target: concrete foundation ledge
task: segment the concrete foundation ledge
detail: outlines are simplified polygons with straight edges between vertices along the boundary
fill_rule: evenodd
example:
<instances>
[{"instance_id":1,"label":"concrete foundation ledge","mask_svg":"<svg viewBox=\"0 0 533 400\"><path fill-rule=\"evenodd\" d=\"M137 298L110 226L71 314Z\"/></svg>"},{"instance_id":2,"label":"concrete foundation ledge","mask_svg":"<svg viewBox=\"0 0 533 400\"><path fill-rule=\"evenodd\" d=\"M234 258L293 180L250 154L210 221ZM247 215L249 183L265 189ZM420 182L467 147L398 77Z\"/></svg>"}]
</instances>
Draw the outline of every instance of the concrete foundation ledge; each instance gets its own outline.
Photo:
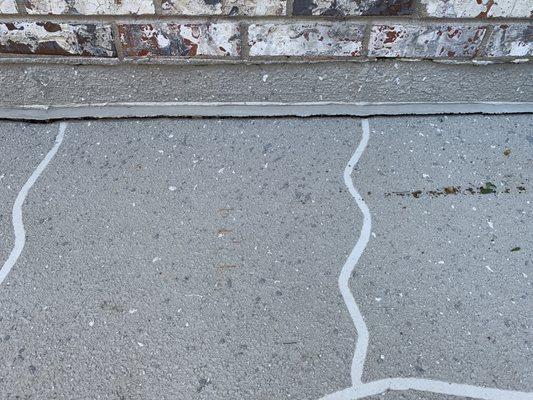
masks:
<instances>
[{"instance_id":1,"label":"concrete foundation ledge","mask_svg":"<svg viewBox=\"0 0 533 400\"><path fill-rule=\"evenodd\" d=\"M332 62L313 64L222 65L95 65L5 64L0 67L0 118L44 120L63 118L149 117L162 116L234 116L389 115L456 113L532 113L533 95L533 69L530 64L451 65L427 61L409 62L382 60L377 62L355 63Z\"/></svg>"}]
</instances>

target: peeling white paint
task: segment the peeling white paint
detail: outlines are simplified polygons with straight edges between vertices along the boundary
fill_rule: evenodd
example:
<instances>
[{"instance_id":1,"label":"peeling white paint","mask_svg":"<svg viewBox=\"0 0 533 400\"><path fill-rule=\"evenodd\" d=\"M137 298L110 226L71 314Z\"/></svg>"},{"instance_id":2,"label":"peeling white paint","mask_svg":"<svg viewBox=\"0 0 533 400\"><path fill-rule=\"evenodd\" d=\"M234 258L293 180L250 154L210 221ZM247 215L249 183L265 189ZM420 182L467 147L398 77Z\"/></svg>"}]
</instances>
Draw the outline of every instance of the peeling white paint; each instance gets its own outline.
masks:
<instances>
[{"instance_id":1,"label":"peeling white paint","mask_svg":"<svg viewBox=\"0 0 533 400\"><path fill-rule=\"evenodd\" d=\"M218 23L190 24L163 23L159 24L144 24L140 25L132 24L119 25L120 37L125 54L132 57L157 56L182 56L186 57L199 56L238 56L240 52L240 32L238 23L224 22L216 22Z\"/></svg>"},{"instance_id":2,"label":"peeling white paint","mask_svg":"<svg viewBox=\"0 0 533 400\"><path fill-rule=\"evenodd\" d=\"M235 24L221 22L199 27L191 25L182 25L179 32L181 37L190 41L198 44L197 55L205 55L222 56L228 53L233 56L239 55L239 42L228 40L238 34L238 29Z\"/></svg>"},{"instance_id":3,"label":"peeling white paint","mask_svg":"<svg viewBox=\"0 0 533 400\"><path fill-rule=\"evenodd\" d=\"M414 3L412 0L314 0L299 0L293 2L293 15L315 15L340 17L345 16L384 16L411 15L415 12Z\"/></svg>"},{"instance_id":4,"label":"peeling white paint","mask_svg":"<svg viewBox=\"0 0 533 400\"><path fill-rule=\"evenodd\" d=\"M155 10L154 5L152 0L125 0L119 1L105 0L30 0L26 7L28 14L78 14L89 15L118 14L154 14Z\"/></svg>"},{"instance_id":5,"label":"peeling white paint","mask_svg":"<svg viewBox=\"0 0 533 400\"><path fill-rule=\"evenodd\" d=\"M488 17L530 17L533 11L533 3L529 0L500 0L496 1L488 0L480 0L479 2L475 0L422 0L422 4L426 6L426 11L429 16L440 17L477 17L486 13Z\"/></svg>"},{"instance_id":6,"label":"peeling white paint","mask_svg":"<svg viewBox=\"0 0 533 400\"><path fill-rule=\"evenodd\" d=\"M96 25L94 33L90 33L86 25L56 24L57 30L46 29L45 24L32 22L23 22L21 23L13 23L14 29L9 29L5 23L0 25L0 49L4 52L10 52L10 49L16 50L18 46L27 47L29 53L40 53L47 54L46 49L52 44L66 53L72 55L82 55L85 53L89 53L94 56L112 56L115 54L112 43L113 43L111 27L103 25Z\"/></svg>"},{"instance_id":7,"label":"peeling white paint","mask_svg":"<svg viewBox=\"0 0 533 400\"><path fill-rule=\"evenodd\" d=\"M520 57L533 55L533 43L530 38L533 36L533 26L529 25L503 25L495 27L487 45L486 56L493 57Z\"/></svg>"},{"instance_id":8,"label":"peeling white paint","mask_svg":"<svg viewBox=\"0 0 533 400\"><path fill-rule=\"evenodd\" d=\"M343 22L341 23L314 23L302 24L296 23L286 24L251 24L249 29L250 56L305 56L318 55L341 56L358 56L362 49L362 41L364 29L362 25Z\"/></svg>"},{"instance_id":9,"label":"peeling white paint","mask_svg":"<svg viewBox=\"0 0 533 400\"><path fill-rule=\"evenodd\" d=\"M210 4L203 0L163 0L162 7L164 13L169 14L192 15L248 15L252 16L271 15L285 15L286 11L286 1L282 0L224 0Z\"/></svg>"},{"instance_id":10,"label":"peeling white paint","mask_svg":"<svg viewBox=\"0 0 533 400\"><path fill-rule=\"evenodd\" d=\"M3 14L16 14L17 12L16 4L15 0L0 0L0 13Z\"/></svg>"},{"instance_id":11,"label":"peeling white paint","mask_svg":"<svg viewBox=\"0 0 533 400\"><path fill-rule=\"evenodd\" d=\"M349 15L362 15L363 11L360 6L358 2L351 0L339 0L335 2L335 10L339 11L340 14ZM313 2L316 6L311 13L314 15L322 15L328 13L331 9L333 1L329 0L317 0Z\"/></svg>"},{"instance_id":12,"label":"peeling white paint","mask_svg":"<svg viewBox=\"0 0 533 400\"><path fill-rule=\"evenodd\" d=\"M421 57L425 58L444 57L471 57L475 55L486 32L484 27L454 25L450 26L444 25L429 25L423 26L407 24L403 25L389 25L373 26L369 46L369 55L381 57Z\"/></svg>"},{"instance_id":13,"label":"peeling white paint","mask_svg":"<svg viewBox=\"0 0 533 400\"><path fill-rule=\"evenodd\" d=\"M43 26L40 26L33 23L17 23L15 27L24 29L8 30L4 25L0 25L0 45L6 44L11 41L21 45L27 45L32 52L36 51L40 43L53 42L57 43L62 48L67 51L71 51L73 49L73 45L76 41L74 33L66 31L50 32L46 31Z\"/></svg>"},{"instance_id":14,"label":"peeling white paint","mask_svg":"<svg viewBox=\"0 0 533 400\"><path fill-rule=\"evenodd\" d=\"M149 39L151 38L155 38L159 47L164 48L170 46L170 40L161 32L156 29L152 26L148 25L141 26L141 30L144 36Z\"/></svg>"}]
</instances>

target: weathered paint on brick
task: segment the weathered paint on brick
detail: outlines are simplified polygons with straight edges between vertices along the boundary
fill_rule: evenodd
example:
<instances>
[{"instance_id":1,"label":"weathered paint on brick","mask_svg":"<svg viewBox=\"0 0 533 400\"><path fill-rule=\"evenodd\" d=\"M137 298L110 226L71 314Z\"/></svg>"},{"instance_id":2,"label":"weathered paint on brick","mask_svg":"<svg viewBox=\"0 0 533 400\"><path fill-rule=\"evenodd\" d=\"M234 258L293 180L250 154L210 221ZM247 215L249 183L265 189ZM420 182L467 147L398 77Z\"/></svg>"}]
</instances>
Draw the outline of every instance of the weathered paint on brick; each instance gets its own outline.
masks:
<instances>
[{"instance_id":1,"label":"weathered paint on brick","mask_svg":"<svg viewBox=\"0 0 533 400\"><path fill-rule=\"evenodd\" d=\"M248 33L251 56L334 56L351 57L361 55L362 43L364 32L364 25L346 22L318 23L302 23L282 24L278 23L254 24L250 25Z\"/></svg>"},{"instance_id":2,"label":"weathered paint on brick","mask_svg":"<svg viewBox=\"0 0 533 400\"><path fill-rule=\"evenodd\" d=\"M494 28L485 50L484 55L490 57L526 57L533 56L533 25L527 25L500 25Z\"/></svg>"},{"instance_id":3,"label":"weathered paint on brick","mask_svg":"<svg viewBox=\"0 0 533 400\"><path fill-rule=\"evenodd\" d=\"M529 17L533 16L533 1L529 0L422 0L422 3L426 10L427 15L433 17L446 17L457 18L466 17L475 18L498 17Z\"/></svg>"},{"instance_id":4,"label":"weathered paint on brick","mask_svg":"<svg viewBox=\"0 0 533 400\"><path fill-rule=\"evenodd\" d=\"M190 15L229 15L233 16L240 15L256 16L275 15L285 15L286 11L286 0L163 0L162 5L163 13L167 14Z\"/></svg>"},{"instance_id":5,"label":"weathered paint on brick","mask_svg":"<svg viewBox=\"0 0 533 400\"><path fill-rule=\"evenodd\" d=\"M112 30L110 26L97 24L60 24L49 22L32 22L14 23L6 22L0 24L0 53L21 54L60 55L72 56L115 57L116 53L112 36Z\"/></svg>"},{"instance_id":6,"label":"weathered paint on brick","mask_svg":"<svg viewBox=\"0 0 533 400\"><path fill-rule=\"evenodd\" d=\"M120 40L126 56L131 57L164 56L193 57L198 56L229 56L236 57L240 55L241 47L241 36L238 24L226 22L218 23L190 24L163 23L159 24L127 24L119 25Z\"/></svg>"},{"instance_id":7,"label":"weathered paint on brick","mask_svg":"<svg viewBox=\"0 0 533 400\"><path fill-rule=\"evenodd\" d=\"M413 0L363 0L359 1L351 0L294 0L293 7L293 15L319 15L326 16L365 15L411 15L414 11Z\"/></svg>"},{"instance_id":8,"label":"weathered paint on brick","mask_svg":"<svg viewBox=\"0 0 533 400\"><path fill-rule=\"evenodd\" d=\"M372 27L369 45L369 56L376 57L400 57L423 58L470 58L476 55L486 31L486 27L460 26L432 25L417 26L413 25L377 25Z\"/></svg>"},{"instance_id":9,"label":"weathered paint on brick","mask_svg":"<svg viewBox=\"0 0 533 400\"><path fill-rule=\"evenodd\" d=\"M0 0L0 14L15 14L17 13L16 2L15 0Z\"/></svg>"},{"instance_id":10,"label":"weathered paint on brick","mask_svg":"<svg viewBox=\"0 0 533 400\"><path fill-rule=\"evenodd\" d=\"M24 6L29 14L71 14L94 15L116 15L133 14L137 15L146 14L155 14L154 4L152 0L24 0Z\"/></svg>"}]
</instances>

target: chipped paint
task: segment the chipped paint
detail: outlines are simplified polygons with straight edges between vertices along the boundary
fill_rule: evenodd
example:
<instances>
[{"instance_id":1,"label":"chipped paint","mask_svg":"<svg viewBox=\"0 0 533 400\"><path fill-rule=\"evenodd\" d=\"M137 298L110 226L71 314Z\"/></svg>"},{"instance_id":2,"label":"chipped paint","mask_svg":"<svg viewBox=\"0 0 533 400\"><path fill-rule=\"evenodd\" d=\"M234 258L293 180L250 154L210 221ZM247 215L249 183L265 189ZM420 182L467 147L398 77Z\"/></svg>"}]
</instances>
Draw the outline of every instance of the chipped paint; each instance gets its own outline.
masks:
<instances>
[{"instance_id":1,"label":"chipped paint","mask_svg":"<svg viewBox=\"0 0 533 400\"><path fill-rule=\"evenodd\" d=\"M24 0L23 3L28 14L71 14L94 15L100 15L111 14L109 15L132 14L138 15L145 14L155 14L154 4L152 0Z\"/></svg>"},{"instance_id":2,"label":"chipped paint","mask_svg":"<svg viewBox=\"0 0 533 400\"><path fill-rule=\"evenodd\" d=\"M0 14L16 14L17 12L16 1L14 0L0 0Z\"/></svg>"},{"instance_id":3,"label":"chipped paint","mask_svg":"<svg viewBox=\"0 0 533 400\"><path fill-rule=\"evenodd\" d=\"M334 22L332 23L311 23L303 24L299 23L285 24L252 24L249 28L249 43L251 56L332 56L353 57L361 54L364 31L364 25L345 22Z\"/></svg>"},{"instance_id":4,"label":"chipped paint","mask_svg":"<svg viewBox=\"0 0 533 400\"><path fill-rule=\"evenodd\" d=\"M83 25L57 24L50 22L8 22L0 24L0 53L17 54L37 54L70 56L77 55L101 57L114 57L116 54L110 26L102 25Z\"/></svg>"},{"instance_id":5,"label":"chipped paint","mask_svg":"<svg viewBox=\"0 0 533 400\"><path fill-rule=\"evenodd\" d=\"M163 13L168 14L191 15L229 15L233 16L240 15L256 16L271 15L281 16L286 14L286 0L163 0L162 5Z\"/></svg>"},{"instance_id":6,"label":"chipped paint","mask_svg":"<svg viewBox=\"0 0 533 400\"><path fill-rule=\"evenodd\" d=\"M164 23L160 24L124 24L119 26L120 41L127 57L172 56L186 57L205 56L230 56L235 57L240 55L240 47L241 38L239 26L235 23L219 22L221 23L187 24Z\"/></svg>"},{"instance_id":7,"label":"chipped paint","mask_svg":"<svg viewBox=\"0 0 533 400\"><path fill-rule=\"evenodd\" d=\"M9 22L1 22L0 53L21 54L76 55L103 57L116 57L115 42L121 42L126 58L149 57L195 57L210 58L242 56L241 45L243 34L247 41L244 57L307 57L311 58L368 56L373 57L424 59L438 59L443 62L470 62L478 64L497 61L483 58L500 59L505 62L521 60L526 61L532 54L533 43L531 21L524 18L533 17L533 0L264 0L0 0L0 13L20 15L20 20L8 16ZM45 22L49 15L64 15L63 21L69 21L74 15L79 22L73 23ZM376 16L381 21L364 21L350 16ZM477 24L473 20L463 23L458 18L475 18L485 19ZM514 18L509 26L503 20L491 20L490 17ZM32 20L44 22L23 22L25 13L32 15ZM85 18L96 22L84 23L83 15L100 16ZM456 18L451 22L444 20L440 22L435 18ZM116 33L110 21L118 25L120 33ZM363 42L368 43L368 52L363 52ZM61 27L52 32L45 27ZM181 14L185 19L170 19ZM395 16L408 16L399 19Z\"/></svg>"},{"instance_id":8,"label":"chipped paint","mask_svg":"<svg viewBox=\"0 0 533 400\"><path fill-rule=\"evenodd\" d=\"M293 7L293 15L313 15L334 16L357 15L408 15L413 14L414 10L413 0L364 0L360 1L348 0L294 0Z\"/></svg>"},{"instance_id":9,"label":"chipped paint","mask_svg":"<svg viewBox=\"0 0 533 400\"><path fill-rule=\"evenodd\" d=\"M372 27L369 49L369 57L400 57L423 58L470 58L476 56L486 31L486 27L435 25L423 26L409 25L378 25Z\"/></svg>"},{"instance_id":10,"label":"chipped paint","mask_svg":"<svg viewBox=\"0 0 533 400\"><path fill-rule=\"evenodd\" d=\"M516 57L533 56L533 25L499 25L493 29L492 35L489 39L484 55L490 57Z\"/></svg>"},{"instance_id":11,"label":"chipped paint","mask_svg":"<svg viewBox=\"0 0 533 400\"><path fill-rule=\"evenodd\" d=\"M530 0L441 0L421 0L422 4L425 8L427 15L433 17L445 17L456 18L467 17L474 18L497 17L523 17L527 18L533 16L533 2Z\"/></svg>"},{"instance_id":12,"label":"chipped paint","mask_svg":"<svg viewBox=\"0 0 533 400\"><path fill-rule=\"evenodd\" d=\"M0 23L0 53L23 54L62 55L70 56L75 55L102 57L115 57L116 53L112 37L112 29L109 25L89 24L85 25L77 24L60 24L49 22L35 22L9 23Z\"/></svg>"}]
</instances>

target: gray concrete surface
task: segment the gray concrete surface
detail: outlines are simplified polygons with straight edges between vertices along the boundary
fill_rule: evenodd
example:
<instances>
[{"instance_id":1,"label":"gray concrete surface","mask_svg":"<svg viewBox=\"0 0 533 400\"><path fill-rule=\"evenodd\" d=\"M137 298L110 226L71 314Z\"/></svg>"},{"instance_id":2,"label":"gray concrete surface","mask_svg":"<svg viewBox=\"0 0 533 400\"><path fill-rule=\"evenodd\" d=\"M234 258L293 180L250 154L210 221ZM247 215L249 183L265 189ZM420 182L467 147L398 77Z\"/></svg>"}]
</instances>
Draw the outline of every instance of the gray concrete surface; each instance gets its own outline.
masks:
<instances>
[{"instance_id":1,"label":"gray concrete surface","mask_svg":"<svg viewBox=\"0 0 533 400\"><path fill-rule=\"evenodd\" d=\"M337 286L339 271L358 238L363 218L344 184L341 174L362 137L360 120L348 118L72 121L58 152L29 193L23 209L27 240L20 258L0 287L0 397L48 399L317 399L350 386L350 365L357 335ZM530 115L370 118L370 141L352 175L373 216L372 236L349 284L368 325L370 341L363 381L392 377L417 377L527 392L533 391L531 226L533 122ZM6 259L13 242L10 209L20 188L52 145L59 125L0 122L0 245L0 266ZM448 400L457 397L412 391L385 393L368 399Z\"/></svg>"},{"instance_id":2,"label":"gray concrete surface","mask_svg":"<svg viewBox=\"0 0 533 400\"><path fill-rule=\"evenodd\" d=\"M57 129L52 125L28 124L18 124L6 122L1 122L2 138L0 146L0 238L0 264L3 264L6 255L13 245L13 230L11 224L11 213L13 204L21 186L28 178L44 156L49 151L50 143L50 138L57 134ZM31 207L31 199L28 199L27 205Z\"/></svg>"},{"instance_id":3,"label":"gray concrete surface","mask_svg":"<svg viewBox=\"0 0 533 400\"><path fill-rule=\"evenodd\" d=\"M522 64L501 64L485 65L457 64L451 65L429 61L407 62L381 60L376 62L351 63L345 62L251 65L129 65L125 66L85 65L61 65L4 63L0 69L0 86L2 90L0 108L29 105L53 106L75 104L116 103L226 102L391 102L395 103L482 102L533 102L533 70L530 63Z\"/></svg>"},{"instance_id":4,"label":"gray concrete surface","mask_svg":"<svg viewBox=\"0 0 533 400\"><path fill-rule=\"evenodd\" d=\"M533 126L531 117L442 116L433 118L388 118L371 120L371 139L354 175L356 186L363 193L373 215L373 237L362 258L351 282L371 334L365 379L371 380L394 376L437 377L453 382L467 381L478 385L531 390L533 384L532 373L533 304L531 294L532 197L529 186L533 177ZM496 193L479 194L479 188L494 183ZM459 193L446 195L445 187L455 187Z\"/></svg>"}]
</instances>

